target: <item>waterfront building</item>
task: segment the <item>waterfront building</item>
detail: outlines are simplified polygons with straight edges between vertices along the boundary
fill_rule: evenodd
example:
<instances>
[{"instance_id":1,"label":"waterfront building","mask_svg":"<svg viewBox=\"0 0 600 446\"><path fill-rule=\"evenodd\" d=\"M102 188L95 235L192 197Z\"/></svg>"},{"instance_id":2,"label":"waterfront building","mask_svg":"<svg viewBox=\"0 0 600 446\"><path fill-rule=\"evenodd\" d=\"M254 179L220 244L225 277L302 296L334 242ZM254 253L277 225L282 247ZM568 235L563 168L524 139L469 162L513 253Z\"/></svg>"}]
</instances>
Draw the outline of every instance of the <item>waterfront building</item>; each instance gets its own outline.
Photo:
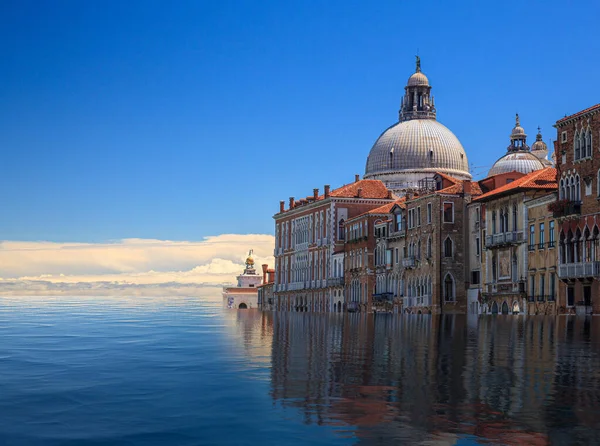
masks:
<instances>
[{"instance_id":1,"label":"waterfront building","mask_svg":"<svg viewBox=\"0 0 600 446\"><path fill-rule=\"evenodd\" d=\"M258 285L258 304L259 308L263 311L268 311L273 310L274 304L273 298L275 270L268 268L268 264L263 264L262 267L263 274L263 278L262 285Z\"/></svg>"},{"instance_id":2,"label":"waterfront building","mask_svg":"<svg viewBox=\"0 0 600 446\"><path fill-rule=\"evenodd\" d=\"M402 254L402 267L401 282L404 288L403 295L403 311L410 313L466 313L468 280L465 269L468 264L467 206L474 196L482 195L478 183L451 177L439 172L430 180L423 181L418 195L406 199L406 225L404 247Z\"/></svg>"},{"instance_id":3,"label":"waterfront building","mask_svg":"<svg viewBox=\"0 0 600 446\"><path fill-rule=\"evenodd\" d=\"M536 150L534 155L531 151L526 142L527 135L520 123L519 115L517 113L515 126L512 130L510 137L510 143L507 149L507 153L496 161L488 173L488 177L494 176L500 174L514 172L518 172L526 174L538 170L542 169L547 166L542 160L547 154L547 147L544 153L544 148L545 144L541 141L534 143ZM541 140L541 134L539 136Z\"/></svg>"},{"instance_id":4,"label":"waterfront building","mask_svg":"<svg viewBox=\"0 0 600 446\"><path fill-rule=\"evenodd\" d=\"M386 208L380 208L378 212L387 212L375 225L375 290L373 296L373 303L374 311L381 312L400 312L402 307L403 287L401 278L403 270L401 263L401 257L405 244L405 196Z\"/></svg>"},{"instance_id":5,"label":"waterfront building","mask_svg":"<svg viewBox=\"0 0 600 446\"><path fill-rule=\"evenodd\" d=\"M558 298L558 280L557 271L558 251L556 219L548 208L551 204L556 202L557 192L553 192L524 202L527 224L528 251L527 256L529 289L527 303L527 314L556 315L557 311L556 303Z\"/></svg>"},{"instance_id":6,"label":"waterfront building","mask_svg":"<svg viewBox=\"0 0 600 446\"><path fill-rule=\"evenodd\" d=\"M298 200L291 197L289 201L289 207L285 210L284 201L280 202L280 211L274 215L275 223L275 260L274 305L277 310L313 311L333 311L332 303L345 303L340 298L341 285L340 277L334 273L332 262L334 255L337 263L340 259L339 252L345 252L345 243L347 239L348 220L387 203L394 201L394 197L381 181L362 179L357 174L354 182L333 190L326 184L323 195L319 195L319 189L314 189L311 196ZM360 227L361 238L366 236L368 228ZM344 253L345 262L349 263L347 257Z\"/></svg>"},{"instance_id":7,"label":"waterfront building","mask_svg":"<svg viewBox=\"0 0 600 446\"><path fill-rule=\"evenodd\" d=\"M598 142L595 138L600 138L600 104L556 121L557 137L555 144L558 190L558 201L551 207L559 229L559 260L558 273L561 280L560 293L563 298L559 303L561 312L583 314L600 313L600 253L598 249L600 220L600 171L598 167Z\"/></svg>"},{"instance_id":8,"label":"waterfront building","mask_svg":"<svg viewBox=\"0 0 600 446\"><path fill-rule=\"evenodd\" d=\"M527 257L528 249L527 240L525 231L529 223L524 202L556 190L555 169L548 167L525 175L517 172L510 172L480 181L480 185L485 193L472 201L485 205L486 234L485 239L485 279L482 296L485 305L484 312L511 314L517 314L526 312L526 282L529 274ZM531 284L529 290L531 296L535 296L538 289L529 277Z\"/></svg>"},{"instance_id":9,"label":"waterfront building","mask_svg":"<svg viewBox=\"0 0 600 446\"><path fill-rule=\"evenodd\" d=\"M232 309L258 309L258 293L257 288L263 281L263 277L257 273L254 267L254 261L251 250L245 262L246 265L243 273L237 276L237 287L223 287L223 308Z\"/></svg>"},{"instance_id":10,"label":"waterfront building","mask_svg":"<svg viewBox=\"0 0 600 446\"><path fill-rule=\"evenodd\" d=\"M485 205L479 201L474 201L467 206L467 223L468 227L467 234L467 242L465 247L468 251L467 256L468 260L467 271L468 286L467 291L467 306L469 314L480 314L482 309L482 295L483 275L485 264L484 246L485 234Z\"/></svg>"},{"instance_id":11,"label":"waterfront building","mask_svg":"<svg viewBox=\"0 0 600 446\"><path fill-rule=\"evenodd\" d=\"M393 192L401 196L408 189L417 187L420 181L427 178L431 179L436 173L440 172L462 180L471 180L466 153L457 137L446 127L437 120L437 113L428 78L421 71L420 60L417 56L416 72L409 77L401 103L398 121L384 131L375 142L368 156L364 178L381 180Z\"/></svg>"}]
</instances>

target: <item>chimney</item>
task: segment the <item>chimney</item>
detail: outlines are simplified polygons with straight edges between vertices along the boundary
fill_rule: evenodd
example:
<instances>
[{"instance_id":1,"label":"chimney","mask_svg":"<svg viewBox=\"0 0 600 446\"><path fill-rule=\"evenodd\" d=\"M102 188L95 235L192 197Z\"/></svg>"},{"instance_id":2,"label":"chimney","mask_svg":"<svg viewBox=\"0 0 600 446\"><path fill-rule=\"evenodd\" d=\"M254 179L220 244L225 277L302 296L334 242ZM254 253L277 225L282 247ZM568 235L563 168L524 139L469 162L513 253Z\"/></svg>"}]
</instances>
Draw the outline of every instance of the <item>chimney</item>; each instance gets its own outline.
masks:
<instances>
[{"instance_id":1,"label":"chimney","mask_svg":"<svg viewBox=\"0 0 600 446\"><path fill-rule=\"evenodd\" d=\"M358 188L357 193L357 197L360 198L362 197L362 190L363 192L362 188Z\"/></svg>"},{"instance_id":2,"label":"chimney","mask_svg":"<svg viewBox=\"0 0 600 446\"><path fill-rule=\"evenodd\" d=\"M289 210L292 210L294 207L294 197L290 197L289 200Z\"/></svg>"},{"instance_id":3,"label":"chimney","mask_svg":"<svg viewBox=\"0 0 600 446\"><path fill-rule=\"evenodd\" d=\"M325 185L324 188L324 197L327 198L329 197L330 193L330 185Z\"/></svg>"},{"instance_id":4,"label":"chimney","mask_svg":"<svg viewBox=\"0 0 600 446\"><path fill-rule=\"evenodd\" d=\"M285 203L282 199L282 201L280 201L280 211L278 212L283 213L285 209Z\"/></svg>"},{"instance_id":5,"label":"chimney","mask_svg":"<svg viewBox=\"0 0 600 446\"><path fill-rule=\"evenodd\" d=\"M360 176L359 174L355 174L355 183L359 181L360 180Z\"/></svg>"},{"instance_id":6,"label":"chimney","mask_svg":"<svg viewBox=\"0 0 600 446\"><path fill-rule=\"evenodd\" d=\"M318 200L319 190L318 188L314 188L313 191L313 196L315 201L317 201Z\"/></svg>"},{"instance_id":7,"label":"chimney","mask_svg":"<svg viewBox=\"0 0 600 446\"><path fill-rule=\"evenodd\" d=\"M268 264L262 264L263 278L263 284L266 284L267 282L267 274Z\"/></svg>"},{"instance_id":8,"label":"chimney","mask_svg":"<svg viewBox=\"0 0 600 446\"><path fill-rule=\"evenodd\" d=\"M393 198L392 194L393 195L391 190L388 190L387 193L387 199L391 199Z\"/></svg>"},{"instance_id":9,"label":"chimney","mask_svg":"<svg viewBox=\"0 0 600 446\"><path fill-rule=\"evenodd\" d=\"M470 180L464 180L463 183L463 193L465 196L469 196L471 195L472 185Z\"/></svg>"}]
</instances>

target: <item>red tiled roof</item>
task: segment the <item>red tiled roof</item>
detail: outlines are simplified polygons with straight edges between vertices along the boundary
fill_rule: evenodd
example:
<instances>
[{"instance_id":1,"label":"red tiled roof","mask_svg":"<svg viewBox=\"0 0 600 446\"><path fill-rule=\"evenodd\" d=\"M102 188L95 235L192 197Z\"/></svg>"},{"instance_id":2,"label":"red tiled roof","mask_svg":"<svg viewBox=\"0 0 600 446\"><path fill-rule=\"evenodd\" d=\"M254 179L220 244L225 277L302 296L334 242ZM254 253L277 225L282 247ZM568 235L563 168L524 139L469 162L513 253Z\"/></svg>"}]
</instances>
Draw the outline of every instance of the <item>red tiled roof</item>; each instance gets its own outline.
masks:
<instances>
[{"instance_id":1,"label":"red tiled roof","mask_svg":"<svg viewBox=\"0 0 600 446\"><path fill-rule=\"evenodd\" d=\"M383 199L388 198L388 191L385 185L380 180L367 180L363 179L356 182L345 185L330 192L330 196L335 197L345 197L350 198L358 196L358 189L362 188L362 198Z\"/></svg>"},{"instance_id":2,"label":"red tiled roof","mask_svg":"<svg viewBox=\"0 0 600 446\"><path fill-rule=\"evenodd\" d=\"M532 172L510 183L492 190L474 199L475 200L481 200L498 195L524 189L537 189L548 190L557 189L556 176L557 172L555 168L549 167L547 168Z\"/></svg>"},{"instance_id":3,"label":"red tiled roof","mask_svg":"<svg viewBox=\"0 0 600 446\"><path fill-rule=\"evenodd\" d=\"M351 220L365 216L370 215L385 214L389 214L394 205L398 204L404 207L404 202L406 201L406 197L402 197L402 198L373 209L350 219Z\"/></svg>"},{"instance_id":4,"label":"red tiled roof","mask_svg":"<svg viewBox=\"0 0 600 446\"><path fill-rule=\"evenodd\" d=\"M556 122L557 124L573 118L575 118L586 113L593 111L597 109L600 109L600 104L597 104L593 106L576 113L569 116L565 116L564 118L560 119Z\"/></svg>"},{"instance_id":5,"label":"red tiled roof","mask_svg":"<svg viewBox=\"0 0 600 446\"><path fill-rule=\"evenodd\" d=\"M445 174L441 172L436 172L436 174L449 181L455 184L462 181L449 175Z\"/></svg>"},{"instance_id":6,"label":"red tiled roof","mask_svg":"<svg viewBox=\"0 0 600 446\"><path fill-rule=\"evenodd\" d=\"M458 180L459 182L453 185L447 187L437 192L437 193L456 194L460 194L464 192L464 180ZM471 181L471 196L478 196L483 194L483 193L478 182Z\"/></svg>"}]
</instances>

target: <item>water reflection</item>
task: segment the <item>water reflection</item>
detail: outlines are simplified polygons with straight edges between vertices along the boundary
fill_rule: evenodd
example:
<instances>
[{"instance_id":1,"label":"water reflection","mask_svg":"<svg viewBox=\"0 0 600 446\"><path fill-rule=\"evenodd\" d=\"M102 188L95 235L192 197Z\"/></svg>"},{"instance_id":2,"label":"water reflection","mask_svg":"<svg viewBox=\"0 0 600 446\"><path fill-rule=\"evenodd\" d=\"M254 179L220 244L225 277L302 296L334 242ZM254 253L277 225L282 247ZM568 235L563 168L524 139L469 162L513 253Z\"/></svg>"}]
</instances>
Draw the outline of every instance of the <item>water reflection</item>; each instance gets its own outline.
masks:
<instances>
[{"instance_id":1,"label":"water reflection","mask_svg":"<svg viewBox=\"0 0 600 446\"><path fill-rule=\"evenodd\" d=\"M481 443L522 444L600 443L600 358L599 354L600 320L570 317L550 318L435 316L360 315L236 312L236 325L253 347L247 351L257 351L256 345L269 346L271 353L271 397L282 406L299 410L307 424L343 425L358 442L375 443L441 441L446 444L469 438Z\"/></svg>"}]
</instances>

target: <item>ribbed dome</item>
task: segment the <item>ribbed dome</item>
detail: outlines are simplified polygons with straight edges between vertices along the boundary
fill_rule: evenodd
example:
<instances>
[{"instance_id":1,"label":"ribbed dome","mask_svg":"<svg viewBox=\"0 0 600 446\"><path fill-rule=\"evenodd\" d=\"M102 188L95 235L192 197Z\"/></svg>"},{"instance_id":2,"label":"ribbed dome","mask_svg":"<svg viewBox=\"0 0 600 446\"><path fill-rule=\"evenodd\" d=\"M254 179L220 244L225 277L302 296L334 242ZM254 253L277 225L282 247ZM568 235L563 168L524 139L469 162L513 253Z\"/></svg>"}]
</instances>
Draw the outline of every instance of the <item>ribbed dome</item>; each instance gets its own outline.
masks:
<instances>
[{"instance_id":1,"label":"ribbed dome","mask_svg":"<svg viewBox=\"0 0 600 446\"><path fill-rule=\"evenodd\" d=\"M502 157L495 163L488 173L488 177L491 176L515 171L527 174L534 171L542 169L546 166L534 155L528 151L518 151L516 152L510 152Z\"/></svg>"},{"instance_id":2,"label":"ribbed dome","mask_svg":"<svg viewBox=\"0 0 600 446\"><path fill-rule=\"evenodd\" d=\"M470 179L467 156L460 142L450 130L440 123L432 119L414 119L395 124L382 133L373 146L367 159L365 177L385 180L381 176L388 180L403 182L403 173L431 174L439 171L463 179Z\"/></svg>"},{"instance_id":3,"label":"ribbed dome","mask_svg":"<svg viewBox=\"0 0 600 446\"><path fill-rule=\"evenodd\" d=\"M524 129L524 128L519 125L518 125L514 127L511 133L511 135L512 137L517 136L526 136Z\"/></svg>"},{"instance_id":4,"label":"ribbed dome","mask_svg":"<svg viewBox=\"0 0 600 446\"><path fill-rule=\"evenodd\" d=\"M414 86L427 86L429 85L428 78L421 72L415 72L415 73L411 75L409 79L408 78L407 86L411 87Z\"/></svg>"}]
</instances>

